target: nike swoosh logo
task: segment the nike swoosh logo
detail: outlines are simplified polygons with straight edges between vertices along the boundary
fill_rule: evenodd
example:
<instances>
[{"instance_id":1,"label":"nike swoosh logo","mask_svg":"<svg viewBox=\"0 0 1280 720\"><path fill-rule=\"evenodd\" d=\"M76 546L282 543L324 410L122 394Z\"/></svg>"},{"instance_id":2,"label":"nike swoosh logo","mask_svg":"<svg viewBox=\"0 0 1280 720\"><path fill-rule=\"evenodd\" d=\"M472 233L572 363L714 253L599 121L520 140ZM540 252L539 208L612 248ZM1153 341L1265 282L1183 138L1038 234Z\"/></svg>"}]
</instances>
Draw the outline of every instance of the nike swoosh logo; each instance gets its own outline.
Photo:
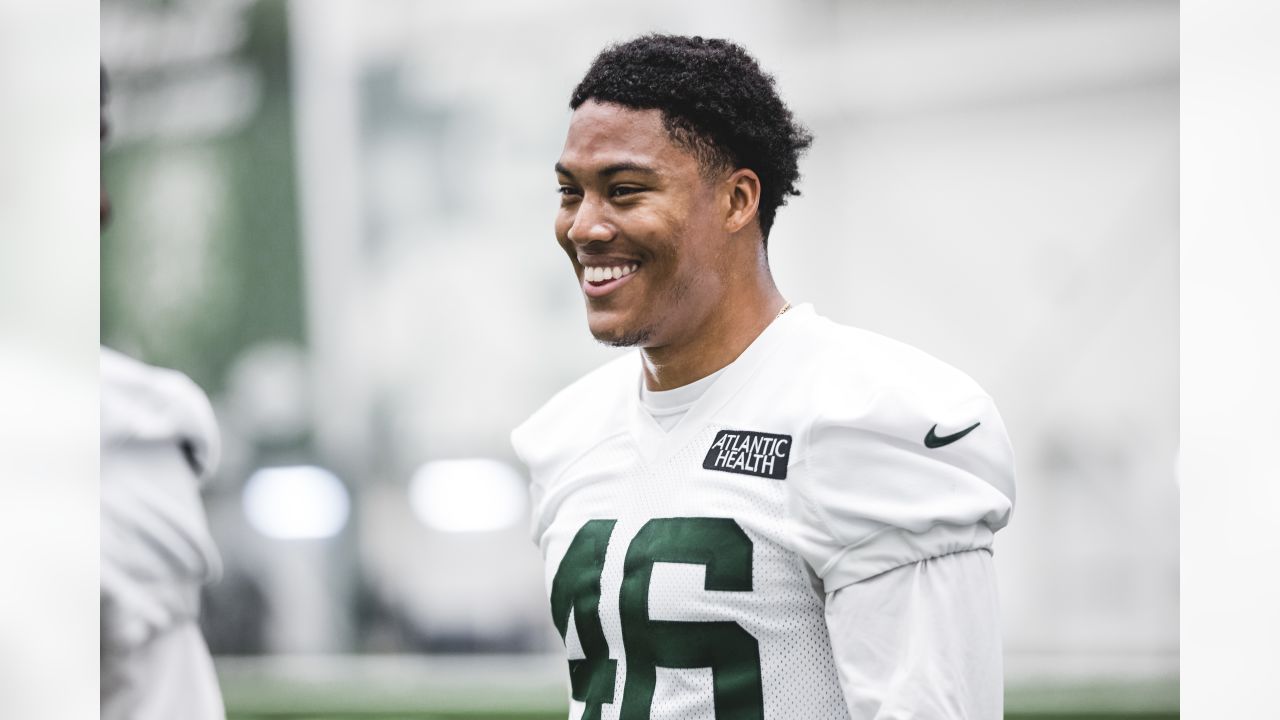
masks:
<instances>
[{"instance_id":1,"label":"nike swoosh logo","mask_svg":"<svg viewBox=\"0 0 1280 720\"><path fill-rule=\"evenodd\" d=\"M978 422L967 428L959 432L949 435L940 437L935 434L937 426L936 424L930 429L924 440L925 447L932 449L942 447L955 442L962 438L980 425L982 423Z\"/></svg>"}]
</instances>

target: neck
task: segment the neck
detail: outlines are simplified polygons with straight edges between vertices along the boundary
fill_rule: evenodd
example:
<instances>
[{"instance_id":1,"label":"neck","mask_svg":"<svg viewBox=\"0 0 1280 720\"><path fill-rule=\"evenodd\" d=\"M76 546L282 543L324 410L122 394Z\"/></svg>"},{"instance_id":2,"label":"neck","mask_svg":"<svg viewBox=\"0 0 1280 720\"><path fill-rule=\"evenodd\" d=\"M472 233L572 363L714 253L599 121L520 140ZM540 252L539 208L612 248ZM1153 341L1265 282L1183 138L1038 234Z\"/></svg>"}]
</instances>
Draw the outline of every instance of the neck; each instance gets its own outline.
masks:
<instances>
[{"instance_id":1,"label":"neck","mask_svg":"<svg viewBox=\"0 0 1280 720\"><path fill-rule=\"evenodd\" d=\"M704 321L681 341L641 349L646 387L652 391L663 391L683 386L712 374L736 360L746 349L776 318L785 301L768 274L748 293L726 295L729 299L712 309Z\"/></svg>"}]
</instances>

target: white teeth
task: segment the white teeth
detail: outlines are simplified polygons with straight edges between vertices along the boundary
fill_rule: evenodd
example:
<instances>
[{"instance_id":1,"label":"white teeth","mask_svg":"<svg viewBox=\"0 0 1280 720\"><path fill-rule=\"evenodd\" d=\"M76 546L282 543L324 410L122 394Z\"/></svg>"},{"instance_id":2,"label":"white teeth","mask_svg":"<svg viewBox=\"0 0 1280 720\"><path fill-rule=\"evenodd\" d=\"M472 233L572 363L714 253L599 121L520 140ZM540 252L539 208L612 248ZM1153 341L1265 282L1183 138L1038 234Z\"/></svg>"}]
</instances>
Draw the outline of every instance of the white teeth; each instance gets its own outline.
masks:
<instances>
[{"instance_id":1,"label":"white teeth","mask_svg":"<svg viewBox=\"0 0 1280 720\"><path fill-rule=\"evenodd\" d=\"M590 266L584 267L583 276L586 281L596 283L619 279L632 273L638 269L638 263L625 266L602 267L596 266Z\"/></svg>"}]
</instances>

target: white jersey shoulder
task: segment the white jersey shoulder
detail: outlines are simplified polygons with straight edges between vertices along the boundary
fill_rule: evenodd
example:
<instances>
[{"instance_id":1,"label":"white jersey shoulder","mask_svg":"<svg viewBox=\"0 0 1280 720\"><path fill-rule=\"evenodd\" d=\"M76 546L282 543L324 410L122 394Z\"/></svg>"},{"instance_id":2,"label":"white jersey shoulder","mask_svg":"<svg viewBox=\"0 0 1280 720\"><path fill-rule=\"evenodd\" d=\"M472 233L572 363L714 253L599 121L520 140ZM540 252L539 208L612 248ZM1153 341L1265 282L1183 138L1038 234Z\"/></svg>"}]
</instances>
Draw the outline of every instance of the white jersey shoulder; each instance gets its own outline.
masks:
<instances>
[{"instance_id":1,"label":"white jersey shoulder","mask_svg":"<svg viewBox=\"0 0 1280 720\"><path fill-rule=\"evenodd\" d=\"M101 351L101 547L101 611L103 652L117 653L139 647L166 632L196 621L200 586L217 578L222 567L208 528L199 492L199 482L213 471L218 451L218 435L212 410L201 389L179 372L152 367L105 348Z\"/></svg>"},{"instance_id":2,"label":"white jersey shoulder","mask_svg":"<svg viewBox=\"0 0 1280 720\"><path fill-rule=\"evenodd\" d=\"M512 433L511 440L516 453L529 468L535 485L549 484L570 464L600 442L625 431L628 392L639 392L641 366L638 352L629 352L592 371L556 394Z\"/></svg>"},{"instance_id":3,"label":"white jersey shoulder","mask_svg":"<svg viewBox=\"0 0 1280 720\"><path fill-rule=\"evenodd\" d=\"M797 318L794 349L808 358L816 370L825 374L821 379L836 389L851 393L902 390L924 395L937 396L944 400L960 396L984 395L983 390L965 373L911 345L864 329L840 324L815 313L801 311Z\"/></svg>"},{"instance_id":4,"label":"white jersey shoulder","mask_svg":"<svg viewBox=\"0 0 1280 720\"><path fill-rule=\"evenodd\" d=\"M796 545L831 591L911 562L970 549L990 548L992 534L1007 524L1014 498L1013 455L1005 427L990 396L966 374L916 348L865 330L842 326L810 312L797 318L793 334L771 370L805 396L804 438L797 443L801 456L792 460L803 467L792 483L791 510L797 521Z\"/></svg>"},{"instance_id":5,"label":"white jersey shoulder","mask_svg":"<svg viewBox=\"0 0 1280 720\"><path fill-rule=\"evenodd\" d=\"M104 452L133 443L175 443L184 449L201 480L207 480L216 468L220 452L220 440L213 411L203 391L186 376L178 371L151 366L107 348L102 348L100 355L101 385L101 426L102 448Z\"/></svg>"}]
</instances>

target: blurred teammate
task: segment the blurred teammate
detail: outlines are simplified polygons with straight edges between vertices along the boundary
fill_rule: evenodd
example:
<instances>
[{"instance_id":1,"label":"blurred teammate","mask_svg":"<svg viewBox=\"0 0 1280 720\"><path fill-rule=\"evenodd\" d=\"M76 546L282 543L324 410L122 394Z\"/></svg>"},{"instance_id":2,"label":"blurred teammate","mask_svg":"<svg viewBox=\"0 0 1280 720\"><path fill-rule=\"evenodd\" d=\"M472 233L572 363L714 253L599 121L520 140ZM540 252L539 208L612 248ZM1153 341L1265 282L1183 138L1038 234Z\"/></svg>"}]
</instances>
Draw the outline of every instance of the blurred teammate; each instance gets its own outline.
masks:
<instances>
[{"instance_id":1,"label":"blurred teammate","mask_svg":"<svg viewBox=\"0 0 1280 720\"><path fill-rule=\"evenodd\" d=\"M811 142L753 59L732 42L648 35L603 51L571 96L573 114L557 171L562 199L554 230L584 292L590 331L602 343L639 348L568 386L513 433L513 444L532 472L533 528L544 557L553 619L568 649L573 718L861 719L892 718L994 720L1002 716L1002 662L996 587L991 552L993 533L1006 525L1013 504L1013 456L1003 425L990 398L967 376L918 350L872 333L835 324L807 305L791 307L772 281L765 247L777 210L796 190L798 156ZM831 227L833 242L848 241Z\"/></svg>"},{"instance_id":2,"label":"blurred teammate","mask_svg":"<svg viewBox=\"0 0 1280 720\"><path fill-rule=\"evenodd\" d=\"M205 720L226 717L210 654L197 626L200 586L217 578L220 561L209 533L199 494L199 483L210 477L217 459L219 438L209 400L188 378L174 371L151 367L106 348L101 349L101 716L105 720ZM106 192L102 193L101 218L104 225L110 212ZM106 137L105 102L107 89L104 72L102 138Z\"/></svg>"}]
</instances>

